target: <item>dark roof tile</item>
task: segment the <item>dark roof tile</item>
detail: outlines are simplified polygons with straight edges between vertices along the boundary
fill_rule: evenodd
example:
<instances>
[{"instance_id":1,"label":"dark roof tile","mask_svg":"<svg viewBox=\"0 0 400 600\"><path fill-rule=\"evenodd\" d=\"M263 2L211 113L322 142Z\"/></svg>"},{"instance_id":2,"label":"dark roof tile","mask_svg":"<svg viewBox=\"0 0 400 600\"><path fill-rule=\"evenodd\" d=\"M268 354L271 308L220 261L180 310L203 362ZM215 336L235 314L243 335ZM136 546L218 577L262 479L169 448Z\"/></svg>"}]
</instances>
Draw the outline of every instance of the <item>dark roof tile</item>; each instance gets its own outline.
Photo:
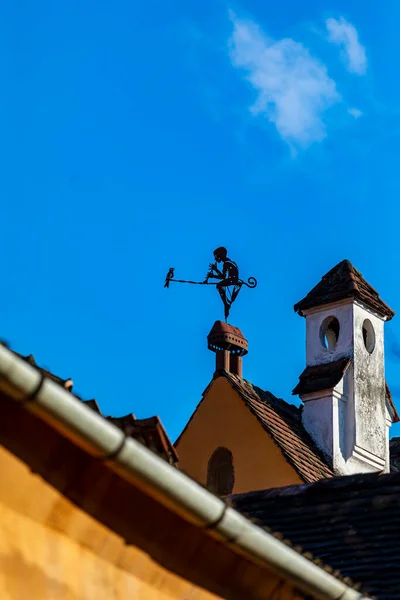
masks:
<instances>
[{"instance_id":1,"label":"dark roof tile","mask_svg":"<svg viewBox=\"0 0 400 600\"><path fill-rule=\"evenodd\" d=\"M231 497L234 507L260 524L282 534L294 544L300 544L304 552L309 552L354 581L361 582L364 592L385 600L400 597L400 555L398 543L400 535L400 473L382 475L378 473L373 473L326 479L315 483L243 494Z\"/></svg>"},{"instance_id":2,"label":"dark roof tile","mask_svg":"<svg viewBox=\"0 0 400 600\"><path fill-rule=\"evenodd\" d=\"M350 358L342 358L332 362L323 364L308 366L299 377L299 382L292 392L293 395L301 395L334 388L340 382L351 362ZM385 396L391 412L394 423L399 422L400 418L397 411L389 388L387 382L385 382Z\"/></svg>"},{"instance_id":3,"label":"dark roof tile","mask_svg":"<svg viewBox=\"0 0 400 600\"><path fill-rule=\"evenodd\" d=\"M394 437L389 441L390 453L390 464L391 472L396 472L400 473L400 437Z\"/></svg>"},{"instance_id":4,"label":"dark roof tile","mask_svg":"<svg viewBox=\"0 0 400 600\"><path fill-rule=\"evenodd\" d=\"M299 378L299 382L291 394L295 395L300 395L333 388L339 383L351 362L350 358L342 358L333 362L322 364L307 366Z\"/></svg>"},{"instance_id":5,"label":"dark roof tile","mask_svg":"<svg viewBox=\"0 0 400 600\"><path fill-rule=\"evenodd\" d=\"M377 313L385 317L389 320L395 315L394 311L385 303L380 298L378 293L363 277L348 260L343 260L326 274L325 274L320 282L299 302L294 306L294 310L302 315L304 310L318 306L349 298L357 299Z\"/></svg>"}]
</instances>

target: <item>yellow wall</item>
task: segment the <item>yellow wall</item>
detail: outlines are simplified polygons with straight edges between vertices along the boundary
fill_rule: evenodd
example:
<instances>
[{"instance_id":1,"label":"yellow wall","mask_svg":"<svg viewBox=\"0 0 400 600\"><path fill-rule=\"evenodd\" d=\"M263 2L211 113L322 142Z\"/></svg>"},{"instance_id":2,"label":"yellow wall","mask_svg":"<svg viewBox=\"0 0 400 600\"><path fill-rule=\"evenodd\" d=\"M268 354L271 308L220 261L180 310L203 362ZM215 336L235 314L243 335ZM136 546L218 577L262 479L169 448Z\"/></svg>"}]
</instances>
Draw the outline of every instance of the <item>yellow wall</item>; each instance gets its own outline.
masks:
<instances>
[{"instance_id":1,"label":"yellow wall","mask_svg":"<svg viewBox=\"0 0 400 600\"><path fill-rule=\"evenodd\" d=\"M214 600L221 598L232 600L268 600L278 585L282 585L281 600L304 597L295 593L292 584L267 565L254 562L212 536L204 529L186 521L130 482L119 476L105 462L90 455L22 406L0 396L0 600L143 600Z\"/></svg>"},{"instance_id":2,"label":"yellow wall","mask_svg":"<svg viewBox=\"0 0 400 600\"><path fill-rule=\"evenodd\" d=\"M133 545L127 545L123 539L80 510L37 476L30 473L26 466L0 447L0 470L1 476L0 501L0 600L123 600L189 598L196 600L211 600L217 597L169 571L158 564L146 553Z\"/></svg>"},{"instance_id":3,"label":"yellow wall","mask_svg":"<svg viewBox=\"0 0 400 600\"><path fill-rule=\"evenodd\" d=\"M235 475L235 482L233 493L238 493L302 483L302 481L293 468L287 463L280 450L256 418L245 405L243 401L224 376L219 377L212 384L189 424L178 441L177 448L180 460L179 465L182 470L202 484L206 485L208 461L217 447L226 447L232 452Z\"/></svg>"}]
</instances>

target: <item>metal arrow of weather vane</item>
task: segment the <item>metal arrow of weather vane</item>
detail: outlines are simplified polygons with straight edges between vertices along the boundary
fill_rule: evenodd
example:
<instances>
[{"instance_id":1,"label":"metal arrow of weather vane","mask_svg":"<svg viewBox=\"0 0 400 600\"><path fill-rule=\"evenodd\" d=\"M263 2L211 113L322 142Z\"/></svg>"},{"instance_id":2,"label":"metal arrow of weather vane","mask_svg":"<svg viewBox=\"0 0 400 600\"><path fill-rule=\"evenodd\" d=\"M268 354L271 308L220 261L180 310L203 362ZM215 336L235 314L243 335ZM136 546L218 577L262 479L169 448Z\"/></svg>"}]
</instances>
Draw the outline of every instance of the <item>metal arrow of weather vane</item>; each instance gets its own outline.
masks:
<instances>
[{"instance_id":1,"label":"metal arrow of weather vane","mask_svg":"<svg viewBox=\"0 0 400 600\"><path fill-rule=\"evenodd\" d=\"M236 299L243 285L254 289L257 285L257 280L253 277L248 278L247 282L239 278L239 270L237 264L228 257L226 248L220 247L214 251L215 263L210 263L208 272L204 281L195 281L174 279L175 272L175 268L170 268L167 274L164 287L168 289L171 282L204 285L215 285L223 303L225 320L227 321L232 304ZM217 268L221 262L223 268ZM216 281L208 281L213 278Z\"/></svg>"}]
</instances>

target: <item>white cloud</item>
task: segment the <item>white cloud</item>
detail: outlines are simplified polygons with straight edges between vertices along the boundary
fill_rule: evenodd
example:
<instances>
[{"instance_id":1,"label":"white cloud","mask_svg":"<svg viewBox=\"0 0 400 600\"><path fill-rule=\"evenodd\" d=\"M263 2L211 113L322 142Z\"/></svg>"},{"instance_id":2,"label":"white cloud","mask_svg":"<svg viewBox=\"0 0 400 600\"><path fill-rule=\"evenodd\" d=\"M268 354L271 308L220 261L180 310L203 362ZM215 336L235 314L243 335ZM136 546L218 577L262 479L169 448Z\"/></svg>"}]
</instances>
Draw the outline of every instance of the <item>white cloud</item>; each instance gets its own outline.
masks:
<instances>
[{"instance_id":1,"label":"white cloud","mask_svg":"<svg viewBox=\"0 0 400 600\"><path fill-rule=\"evenodd\" d=\"M350 108L349 110L348 108L348 113L354 117L356 119L357 119L362 116L363 116L363 112L360 110L356 108Z\"/></svg>"},{"instance_id":2,"label":"white cloud","mask_svg":"<svg viewBox=\"0 0 400 600\"><path fill-rule=\"evenodd\" d=\"M268 38L256 23L239 19L231 14L234 29L230 42L230 54L233 65L246 71L248 80L259 96L251 109L254 114L264 114L275 126L280 136L292 146L306 146L325 137L325 126L323 120L323 115L326 109L340 100L335 83L328 75L326 67L317 59L311 56L306 47L290 38L278 40Z\"/></svg>"},{"instance_id":3,"label":"white cloud","mask_svg":"<svg viewBox=\"0 0 400 600\"><path fill-rule=\"evenodd\" d=\"M359 42L357 29L342 17L338 20L333 18L326 19L326 25L329 35L327 40L341 47L343 56L347 64L349 71L356 74L361 75L365 74L367 69L367 59L365 49Z\"/></svg>"}]
</instances>

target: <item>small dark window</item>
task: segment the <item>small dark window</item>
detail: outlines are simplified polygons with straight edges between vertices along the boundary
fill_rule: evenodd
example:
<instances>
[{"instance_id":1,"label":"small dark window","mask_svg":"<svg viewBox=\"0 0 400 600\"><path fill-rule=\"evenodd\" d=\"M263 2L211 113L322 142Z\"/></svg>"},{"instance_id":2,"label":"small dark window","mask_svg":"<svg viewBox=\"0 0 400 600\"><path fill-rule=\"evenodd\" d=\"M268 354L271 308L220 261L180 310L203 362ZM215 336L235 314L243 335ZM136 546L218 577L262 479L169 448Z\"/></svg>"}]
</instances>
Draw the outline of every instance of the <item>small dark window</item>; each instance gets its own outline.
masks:
<instances>
[{"instance_id":1,"label":"small dark window","mask_svg":"<svg viewBox=\"0 0 400 600\"><path fill-rule=\"evenodd\" d=\"M220 447L215 450L210 459L208 464L207 483L207 488L214 493L220 496L225 496L232 493L234 485L234 476L233 457L231 452L226 448Z\"/></svg>"}]
</instances>

